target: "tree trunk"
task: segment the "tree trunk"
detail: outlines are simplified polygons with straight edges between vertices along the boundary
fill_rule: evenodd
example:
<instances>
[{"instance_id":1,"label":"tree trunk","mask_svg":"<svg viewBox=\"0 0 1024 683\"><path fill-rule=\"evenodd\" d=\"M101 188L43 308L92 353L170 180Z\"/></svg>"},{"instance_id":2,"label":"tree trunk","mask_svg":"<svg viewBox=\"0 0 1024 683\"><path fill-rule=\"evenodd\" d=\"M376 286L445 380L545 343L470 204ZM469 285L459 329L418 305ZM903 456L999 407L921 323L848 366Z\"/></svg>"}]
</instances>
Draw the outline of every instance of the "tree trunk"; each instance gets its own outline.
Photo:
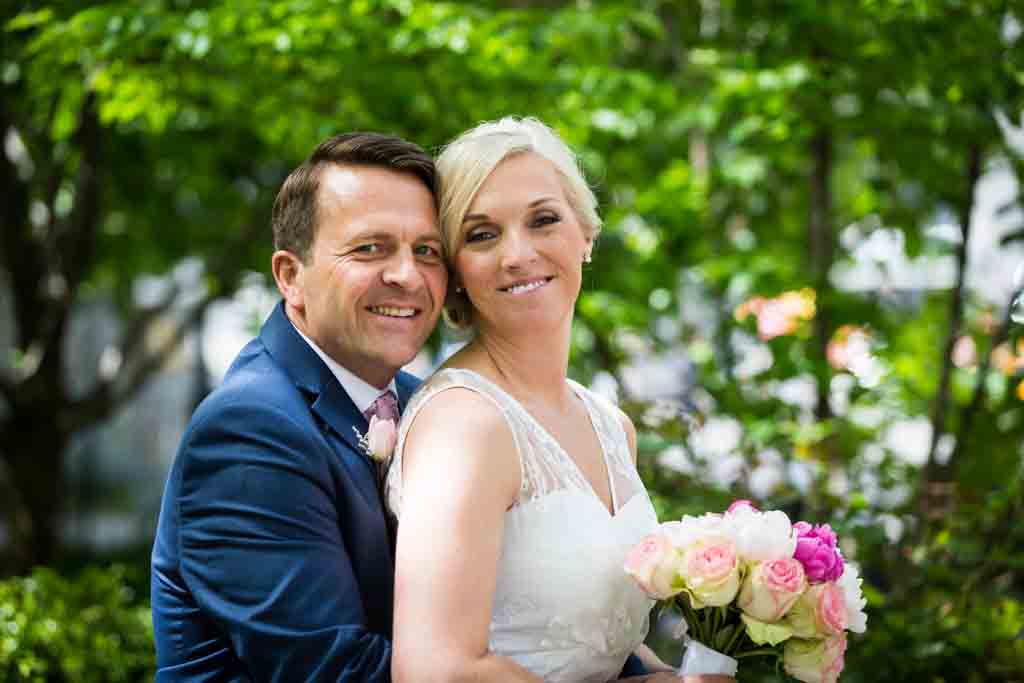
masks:
<instances>
[{"instance_id":1,"label":"tree trunk","mask_svg":"<svg viewBox=\"0 0 1024 683\"><path fill-rule=\"evenodd\" d=\"M71 435L60 429L54 411L45 402L11 414L7 433L14 435L6 446L7 474L11 487L18 493L17 500L8 502L12 509L9 522L12 527L14 570L21 573L33 566L53 563L59 555L60 533L63 506L64 456Z\"/></svg>"},{"instance_id":2,"label":"tree trunk","mask_svg":"<svg viewBox=\"0 0 1024 683\"><path fill-rule=\"evenodd\" d=\"M813 322L813 331L815 358L819 360L817 376L817 398L814 417L819 421L829 419L832 415L829 402L830 386L830 376L826 359L826 352L831 332L829 303L825 293L830 289L829 274L834 258L834 240L832 224L832 196L830 183L832 167L832 133L827 127L821 126L811 141L811 150L813 165L810 193L810 211L808 227L808 239L809 259L814 280L813 284L816 294L816 312Z\"/></svg>"}]
</instances>

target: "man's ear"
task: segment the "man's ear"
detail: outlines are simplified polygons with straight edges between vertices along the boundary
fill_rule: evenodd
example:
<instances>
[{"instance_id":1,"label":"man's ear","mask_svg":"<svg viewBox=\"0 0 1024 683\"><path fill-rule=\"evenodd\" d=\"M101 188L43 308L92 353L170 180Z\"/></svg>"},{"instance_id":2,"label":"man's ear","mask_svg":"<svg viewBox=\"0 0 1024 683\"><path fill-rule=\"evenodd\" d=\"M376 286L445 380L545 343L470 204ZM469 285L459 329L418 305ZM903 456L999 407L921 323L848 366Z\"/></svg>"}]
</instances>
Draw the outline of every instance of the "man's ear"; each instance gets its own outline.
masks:
<instances>
[{"instance_id":1,"label":"man's ear","mask_svg":"<svg viewBox=\"0 0 1024 683\"><path fill-rule=\"evenodd\" d=\"M304 310L304 292L303 288L304 264L298 256L288 250L278 250L272 256L272 271L276 284L286 303L291 308L297 310Z\"/></svg>"}]
</instances>

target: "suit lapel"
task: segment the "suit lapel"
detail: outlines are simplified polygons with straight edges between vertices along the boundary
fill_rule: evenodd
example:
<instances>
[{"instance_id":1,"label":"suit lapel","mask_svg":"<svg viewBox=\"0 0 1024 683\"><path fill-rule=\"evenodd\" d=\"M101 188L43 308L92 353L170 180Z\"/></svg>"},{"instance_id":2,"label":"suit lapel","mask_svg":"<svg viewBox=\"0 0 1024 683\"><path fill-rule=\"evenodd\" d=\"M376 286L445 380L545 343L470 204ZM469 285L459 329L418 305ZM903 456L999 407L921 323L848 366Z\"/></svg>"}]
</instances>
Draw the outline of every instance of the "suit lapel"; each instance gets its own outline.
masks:
<instances>
[{"instance_id":1,"label":"suit lapel","mask_svg":"<svg viewBox=\"0 0 1024 683\"><path fill-rule=\"evenodd\" d=\"M344 442L339 454L342 461L363 497L371 504L376 497L377 483L374 466L359 444L359 437L366 432L368 427L365 418L332 374L329 381L325 381L320 394L312 406L312 410L329 428L338 437Z\"/></svg>"},{"instance_id":2,"label":"suit lapel","mask_svg":"<svg viewBox=\"0 0 1024 683\"><path fill-rule=\"evenodd\" d=\"M298 388L312 398L311 410L336 438L330 439L338 455L360 493L370 503L376 496L376 481L373 467L359 445L359 437L367 431L366 420L329 369L310 346L301 337L287 318L281 301L262 328L260 337L265 346L278 364L283 367Z\"/></svg>"},{"instance_id":3,"label":"suit lapel","mask_svg":"<svg viewBox=\"0 0 1024 683\"><path fill-rule=\"evenodd\" d=\"M399 404L399 411L400 415L404 413L405 408L412 395L420 384L420 380L413 375L405 372L399 372L395 379Z\"/></svg>"}]
</instances>

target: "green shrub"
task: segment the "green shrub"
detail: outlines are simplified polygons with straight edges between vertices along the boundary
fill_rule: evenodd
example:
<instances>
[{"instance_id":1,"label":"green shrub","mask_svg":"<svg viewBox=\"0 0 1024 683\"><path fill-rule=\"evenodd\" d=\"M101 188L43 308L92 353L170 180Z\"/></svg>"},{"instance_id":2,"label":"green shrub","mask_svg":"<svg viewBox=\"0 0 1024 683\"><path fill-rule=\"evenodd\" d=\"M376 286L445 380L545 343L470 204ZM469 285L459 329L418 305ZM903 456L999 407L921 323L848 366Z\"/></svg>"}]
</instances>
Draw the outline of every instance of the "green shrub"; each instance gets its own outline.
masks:
<instances>
[{"instance_id":1,"label":"green shrub","mask_svg":"<svg viewBox=\"0 0 1024 683\"><path fill-rule=\"evenodd\" d=\"M39 568L29 575L0 581L0 680L39 683L93 683L153 681L155 662L151 617L147 597L131 587L130 570L120 565L87 568L73 578L65 578L51 569Z\"/></svg>"}]
</instances>

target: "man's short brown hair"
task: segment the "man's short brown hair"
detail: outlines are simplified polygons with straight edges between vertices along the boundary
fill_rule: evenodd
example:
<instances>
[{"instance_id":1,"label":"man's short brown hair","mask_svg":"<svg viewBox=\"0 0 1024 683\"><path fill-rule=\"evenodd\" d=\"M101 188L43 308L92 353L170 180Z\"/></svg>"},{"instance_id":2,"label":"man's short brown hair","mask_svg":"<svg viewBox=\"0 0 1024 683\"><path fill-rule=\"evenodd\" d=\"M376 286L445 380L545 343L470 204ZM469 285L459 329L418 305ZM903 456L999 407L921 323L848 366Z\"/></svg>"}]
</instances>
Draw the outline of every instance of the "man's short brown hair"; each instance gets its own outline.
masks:
<instances>
[{"instance_id":1,"label":"man's short brown hair","mask_svg":"<svg viewBox=\"0 0 1024 683\"><path fill-rule=\"evenodd\" d=\"M315 239L318 222L318 197L321 175L324 168L332 164L382 168L412 175L422 181L436 200L436 173L433 159L419 146L395 136L368 132L356 132L337 135L321 143L308 158L287 177L276 197L272 213L274 250L287 250L306 262Z\"/></svg>"}]
</instances>

